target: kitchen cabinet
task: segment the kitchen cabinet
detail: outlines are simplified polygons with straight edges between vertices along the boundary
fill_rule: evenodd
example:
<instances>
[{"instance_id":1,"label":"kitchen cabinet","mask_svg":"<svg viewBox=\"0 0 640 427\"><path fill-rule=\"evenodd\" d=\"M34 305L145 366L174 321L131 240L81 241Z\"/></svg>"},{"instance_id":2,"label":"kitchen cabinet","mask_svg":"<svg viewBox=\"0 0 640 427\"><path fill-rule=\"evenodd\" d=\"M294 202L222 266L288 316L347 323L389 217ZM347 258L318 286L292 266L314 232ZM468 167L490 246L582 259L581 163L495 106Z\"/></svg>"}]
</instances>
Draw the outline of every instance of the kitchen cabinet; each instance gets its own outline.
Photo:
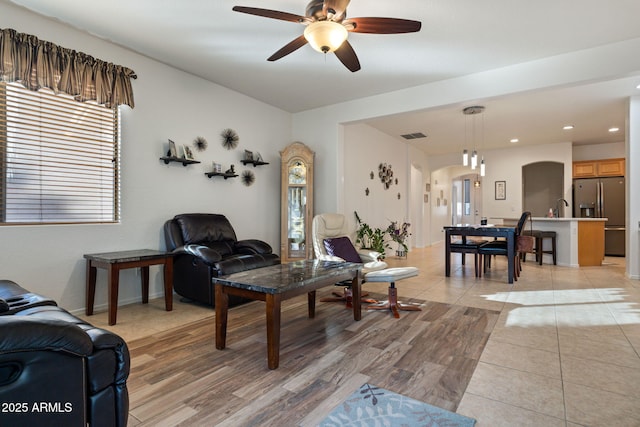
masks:
<instances>
[{"instance_id":1,"label":"kitchen cabinet","mask_svg":"<svg viewBox=\"0 0 640 427\"><path fill-rule=\"evenodd\" d=\"M577 162L573 162L573 178L593 177L597 177L597 168L596 161L581 161Z\"/></svg>"},{"instance_id":2,"label":"kitchen cabinet","mask_svg":"<svg viewBox=\"0 0 640 427\"><path fill-rule=\"evenodd\" d=\"M605 256L605 220L595 221L578 221L578 262L579 266L600 266Z\"/></svg>"},{"instance_id":3,"label":"kitchen cabinet","mask_svg":"<svg viewBox=\"0 0 640 427\"><path fill-rule=\"evenodd\" d=\"M620 159L612 159L602 160L598 161L597 166L597 172L599 177L606 176L625 176L625 158Z\"/></svg>"},{"instance_id":4,"label":"kitchen cabinet","mask_svg":"<svg viewBox=\"0 0 640 427\"><path fill-rule=\"evenodd\" d=\"M313 180L314 152L302 142L294 142L280 152L281 156L281 241L280 256L283 263L292 261L312 258L311 229L311 224L313 213Z\"/></svg>"},{"instance_id":5,"label":"kitchen cabinet","mask_svg":"<svg viewBox=\"0 0 640 427\"><path fill-rule=\"evenodd\" d=\"M573 162L573 178L586 178L608 176L624 176L625 172L625 158L616 158L614 159L593 160L585 161L579 161Z\"/></svg>"}]
</instances>

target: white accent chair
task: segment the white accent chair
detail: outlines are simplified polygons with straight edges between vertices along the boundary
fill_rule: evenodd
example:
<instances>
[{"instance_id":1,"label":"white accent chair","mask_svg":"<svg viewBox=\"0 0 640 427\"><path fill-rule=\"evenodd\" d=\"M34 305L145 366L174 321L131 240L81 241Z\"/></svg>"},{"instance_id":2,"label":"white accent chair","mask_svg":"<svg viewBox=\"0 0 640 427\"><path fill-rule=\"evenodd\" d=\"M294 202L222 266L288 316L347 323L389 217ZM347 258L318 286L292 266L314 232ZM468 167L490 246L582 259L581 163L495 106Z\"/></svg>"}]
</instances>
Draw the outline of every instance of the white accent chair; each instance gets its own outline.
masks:
<instances>
[{"instance_id":1,"label":"white accent chair","mask_svg":"<svg viewBox=\"0 0 640 427\"><path fill-rule=\"evenodd\" d=\"M345 260L337 256L329 255L324 244L324 239L330 239L347 236L354 246L363 264L362 275L372 271L385 269L388 265L384 262L377 259L382 255L380 253L369 249L358 248L355 242L355 228L350 225L347 219L344 215L331 213L325 213L314 216L312 223L312 236L315 258L320 260L344 262Z\"/></svg>"},{"instance_id":2,"label":"white accent chair","mask_svg":"<svg viewBox=\"0 0 640 427\"><path fill-rule=\"evenodd\" d=\"M412 305L401 304L397 302L397 293L394 282L407 278L417 276L420 271L415 267L408 267L388 268L387 263L378 260L381 254L372 250L359 248L354 244L355 238L355 228L351 226L344 215L332 213L325 213L314 216L312 223L312 236L315 259L330 261L345 262L345 259L338 256L329 254L325 245L325 240L348 237L355 249L363 264L362 274L363 282L390 282L388 302L379 303L374 300L362 298L362 302L377 303L366 308L369 309L390 309L395 317L399 317L398 310L420 310L420 308ZM337 284L344 287L343 295L334 291L335 298L324 298L320 301L346 301L349 306L350 289L345 284ZM363 298L368 294L363 293Z\"/></svg>"},{"instance_id":3,"label":"white accent chair","mask_svg":"<svg viewBox=\"0 0 640 427\"><path fill-rule=\"evenodd\" d=\"M345 259L328 253L325 244L325 239L333 239L347 237L355 248L358 256L363 264L362 275L366 274L373 271L384 270L388 265L384 262L378 260L380 253L369 249L357 249L355 242L355 230L349 223L346 217L340 214L325 213L314 216L312 223L312 232L313 248L316 259L326 261L345 262ZM339 283L335 285L343 287L343 293L333 292L334 297L321 298L321 302L345 302L347 307L351 307L351 291L349 283ZM369 294L363 291L361 301L368 303L376 303L379 301L365 297Z\"/></svg>"}]
</instances>

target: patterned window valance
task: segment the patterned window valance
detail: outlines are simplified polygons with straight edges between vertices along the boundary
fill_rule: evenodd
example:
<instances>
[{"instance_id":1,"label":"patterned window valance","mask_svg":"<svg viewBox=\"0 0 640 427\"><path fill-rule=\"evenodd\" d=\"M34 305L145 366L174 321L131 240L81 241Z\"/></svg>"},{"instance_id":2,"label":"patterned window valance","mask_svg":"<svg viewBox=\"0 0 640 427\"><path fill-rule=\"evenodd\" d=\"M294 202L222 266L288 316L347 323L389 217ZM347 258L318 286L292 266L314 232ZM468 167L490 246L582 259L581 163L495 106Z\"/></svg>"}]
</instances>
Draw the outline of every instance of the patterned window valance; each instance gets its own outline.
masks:
<instances>
[{"instance_id":1,"label":"patterned window valance","mask_svg":"<svg viewBox=\"0 0 640 427\"><path fill-rule=\"evenodd\" d=\"M50 42L40 40L35 36L17 32L12 29L0 29L0 81L11 82L17 81L30 90L37 90L44 87L52 90L56 93L61 92L74 96L79 102L94 100L99 104L110 108L123 104L134 107L134 103L131 80L136 78L134 71L128 68L103 61L86 54L58 46Z\"/></svg>"}]
</instances>

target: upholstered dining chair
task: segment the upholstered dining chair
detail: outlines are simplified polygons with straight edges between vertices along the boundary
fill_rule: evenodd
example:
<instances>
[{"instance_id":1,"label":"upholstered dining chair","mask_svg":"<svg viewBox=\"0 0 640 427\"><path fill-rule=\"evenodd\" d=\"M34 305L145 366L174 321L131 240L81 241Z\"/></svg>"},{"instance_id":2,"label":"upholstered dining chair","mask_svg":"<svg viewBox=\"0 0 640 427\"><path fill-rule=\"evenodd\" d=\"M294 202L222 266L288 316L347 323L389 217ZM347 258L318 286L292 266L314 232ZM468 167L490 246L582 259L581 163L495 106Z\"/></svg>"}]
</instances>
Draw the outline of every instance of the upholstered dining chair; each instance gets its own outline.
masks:
<instances>
[{"instance_id":1,"label":"upholstered dining chair","mask_svg":"<svg viewBox=\"0 0 640 427\"><path fill-rule=\"evenodd\" d=\"M314 216L312 223L312 237L314 253L316 260L363 263L362 273L363 277L369 272L387 269L387 263L379 260L380 253L367 249L357 248L354 243L355 239L355 226L352 226L344 215L333 213L325 213ZM340 283L336 286L343 286L343 293L333 292L334 298L329 297L321 299L321 301L348 301L350 297L350 290L347 283ZM362 302L378 302L367 298L364 292Z\"/></svg>"},{"instance_id":2,"label":"upholstered dining chair","mask_svg":"<svg viewBox=\"0 0 640 427\"><path fill-rule=\"evenodd\" d=\"M456 236L452 236L456 239L451 241L450 246L451 253L461 253L462 266L466 264L466 254L474 254L474 268L475 276L479 278L480 272L479 248L488 242L487 240L480 238L475 238Z\"/></svg>"},{"instance_id":3,"label":"upholstered dining chair","mask_svg":"<svg viewBox=\"0 0 640 427\"><path fill-rule=\"evenodd\" d=\"M492 256L497 255L508 256L507 240L496 240L485 243L478 248L479 262L479 278L490 266L490 260ZM531 217L531 212L525 210L522 214L516 226L515 233L516 238L514 244L518 237L522 232L527 220ZM514 246L514 279L517 280L521 269L521 255Z\"/></svg>"}]
</instances>

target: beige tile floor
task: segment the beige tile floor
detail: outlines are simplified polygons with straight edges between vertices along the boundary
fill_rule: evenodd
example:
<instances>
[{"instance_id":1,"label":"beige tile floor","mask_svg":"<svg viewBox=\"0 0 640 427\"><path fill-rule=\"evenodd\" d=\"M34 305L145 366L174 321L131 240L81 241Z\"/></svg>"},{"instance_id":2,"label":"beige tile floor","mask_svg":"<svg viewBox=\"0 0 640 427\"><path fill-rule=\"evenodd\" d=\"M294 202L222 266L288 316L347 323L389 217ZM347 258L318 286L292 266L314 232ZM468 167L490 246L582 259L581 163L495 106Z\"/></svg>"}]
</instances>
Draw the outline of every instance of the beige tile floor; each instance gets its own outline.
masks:
<instances>
[{"instance_id":1,"label":"beige tile floor","mask_svg":"<svg viewBox=\"0 0 640 427\"><path fill-rule=\"evenodd\" d=\"M625 258L607 258L603 267L570 268L545 264L539 266L531 260L525 264L520 279L512 285L506 284L506 260L498 258L490 272L481 279L475 279L472 258L469 254L467 266L461 266L459 254L453 255L452 277L444 277L444 249L441 244L426 248L412 250L406 260L388 257L390 265L415 265L421 269L420 276L397 283L399 296L483 308L500 311L500 318L492 333L457 411L478 420L478 427L519 426L640 426L640 281L625 278ZM213 315L213 309L182 303L176 297L173 312L164 312L162 299L152 300L149 305L135 304L118 308L118 324L108 328L104 312L85 318L95 325L107 328L130 340ZM369 283L368 290L386 292L387 284Z\"/></svg>"}]
</instances>

